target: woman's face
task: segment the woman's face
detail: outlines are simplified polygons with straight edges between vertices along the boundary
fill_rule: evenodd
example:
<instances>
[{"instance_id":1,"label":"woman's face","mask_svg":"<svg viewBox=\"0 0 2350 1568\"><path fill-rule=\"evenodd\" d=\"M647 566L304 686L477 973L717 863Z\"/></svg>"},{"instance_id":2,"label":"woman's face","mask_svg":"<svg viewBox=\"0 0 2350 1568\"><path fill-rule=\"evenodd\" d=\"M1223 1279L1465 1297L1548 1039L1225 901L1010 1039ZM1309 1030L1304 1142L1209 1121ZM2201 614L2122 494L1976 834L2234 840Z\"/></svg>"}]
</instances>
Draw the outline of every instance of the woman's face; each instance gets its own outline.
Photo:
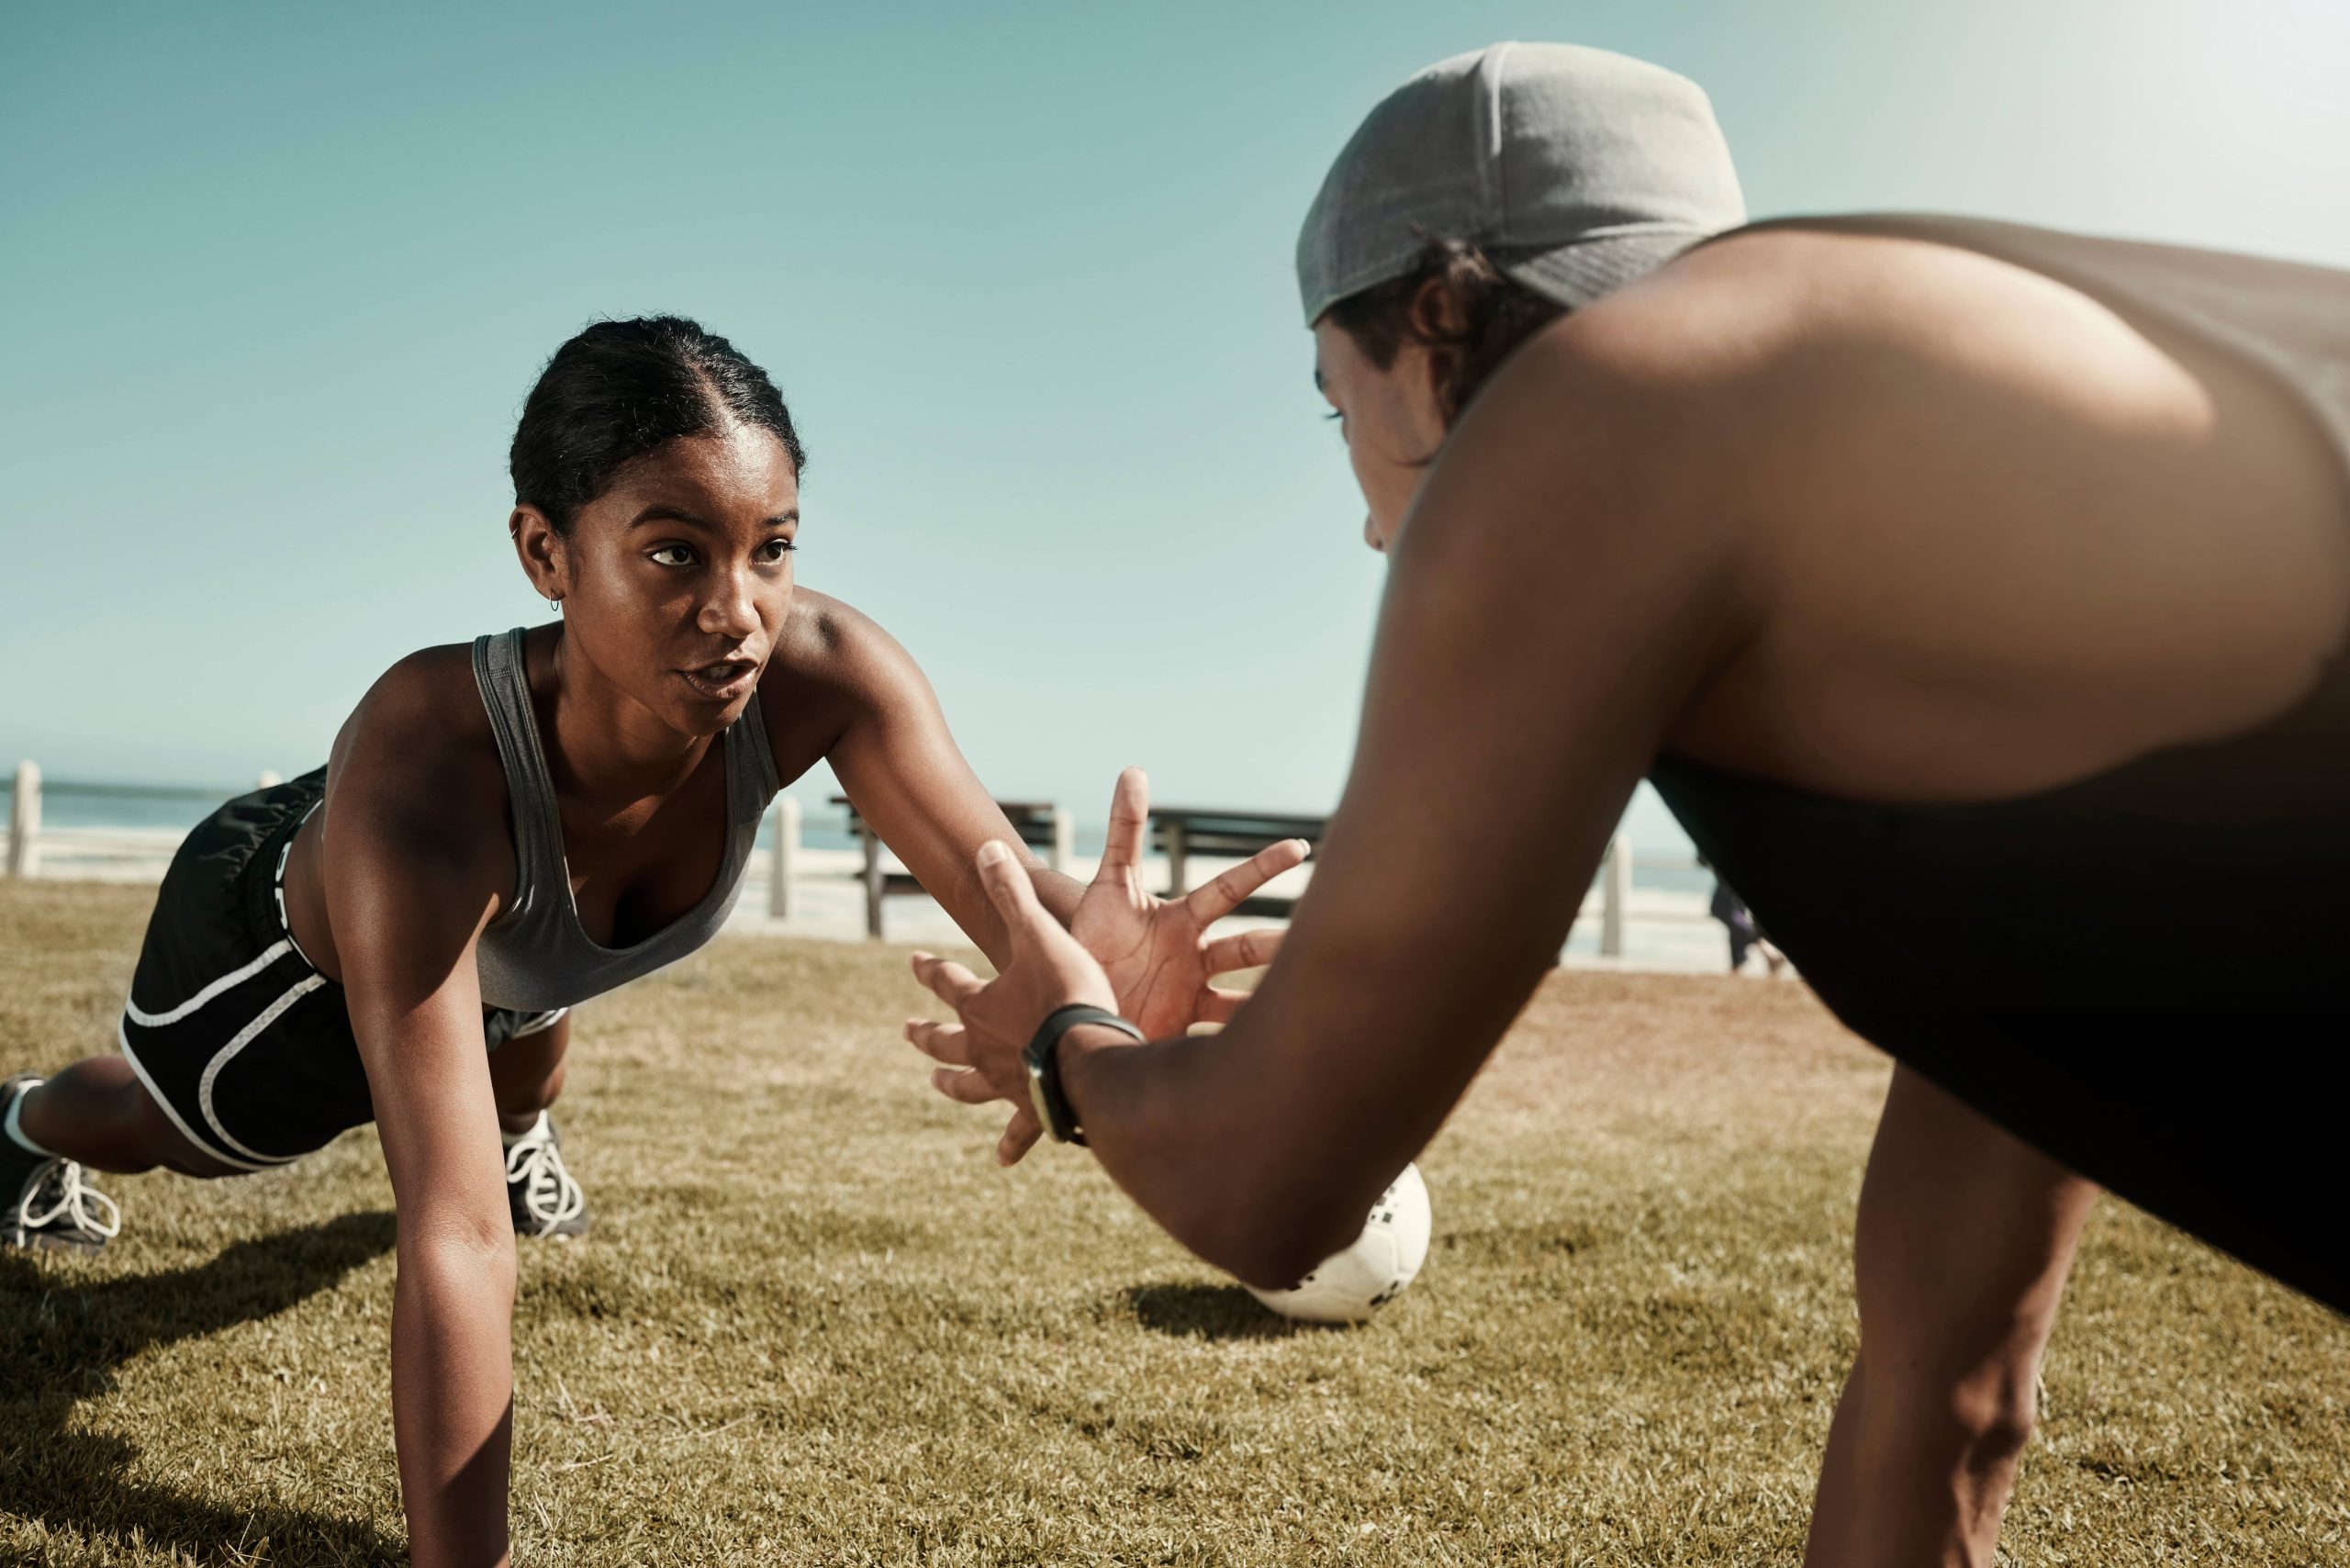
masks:
<instances>
[{"instance_id":1,"label":"woman's face","mask_svg":"<svg viewBox=\"0 0 2350 1568\"><path fill-rule=\"evenodd\" d=\"M533 508L518 509L513 520L517 542L534 581L563 599L568 658L584 658L600 676L671 728L686 735L712 734L734 722L748 706L787 616L793 590L792 552L799 521L797 476L782 442L760 427L736 422L713 434L675 439L623 467L604 494L579 509L568 536L556 536Z\"/></svg>"},{"instance_id":2,"label":"woman's face","mask_svg":"<svg viewBox=\"0 0 2350 1568\"><path fill-rule=\"evenodd\" d=\"M1348 333L1325 318L1315 325L1316 384L1335 410L1367 509L1363 537L1373 550L1388 549L1446 431L1434 387L1427 349L1406 343L1385 370L1375 365Z\"/></svg>"}]
</instances>

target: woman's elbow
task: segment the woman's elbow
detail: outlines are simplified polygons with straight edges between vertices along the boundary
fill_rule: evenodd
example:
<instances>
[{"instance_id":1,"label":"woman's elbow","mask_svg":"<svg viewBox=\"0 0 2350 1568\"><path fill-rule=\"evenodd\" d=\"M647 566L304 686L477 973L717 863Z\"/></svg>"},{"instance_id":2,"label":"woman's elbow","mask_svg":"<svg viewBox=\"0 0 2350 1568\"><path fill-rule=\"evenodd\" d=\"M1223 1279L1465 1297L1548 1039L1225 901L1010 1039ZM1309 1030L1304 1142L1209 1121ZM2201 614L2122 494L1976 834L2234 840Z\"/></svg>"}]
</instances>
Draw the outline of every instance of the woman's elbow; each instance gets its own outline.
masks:
<instances>
[{"instance_id":1,"label":"woman's elbow","mask_svg":"<svg viewBox=\"0 0 2350 1568\"><path fill-rule=\"evenodd\" d=\"M518 1271L515 1238L508 1217L452 1214L410 1222L404 1215L399 1234L397 1279L402 1283L437 1294L451 1291L492 1291L510 1299L516 1288Z\"/></svg>"}]
</instances>

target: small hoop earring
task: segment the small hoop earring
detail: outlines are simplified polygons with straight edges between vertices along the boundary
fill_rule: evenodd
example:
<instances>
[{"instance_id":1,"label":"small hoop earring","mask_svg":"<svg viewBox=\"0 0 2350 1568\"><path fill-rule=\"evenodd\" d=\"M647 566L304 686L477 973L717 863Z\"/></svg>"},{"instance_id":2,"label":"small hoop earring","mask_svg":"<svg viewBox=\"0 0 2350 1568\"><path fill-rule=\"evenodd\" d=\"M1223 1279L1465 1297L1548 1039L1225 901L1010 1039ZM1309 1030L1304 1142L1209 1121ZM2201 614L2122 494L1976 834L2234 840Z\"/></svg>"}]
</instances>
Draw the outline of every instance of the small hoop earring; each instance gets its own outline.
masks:
<instances>
[{"instance_id":1,"label":"small hoop earring","mask_svg":"<svg viewBox=\"0 0 2350 1568\"><path fill-rule=\"evenodd\" d=\"M551 613L561 613L561 607L562 601L559 596L546 599Z\"/></svg>"}]
</instances>

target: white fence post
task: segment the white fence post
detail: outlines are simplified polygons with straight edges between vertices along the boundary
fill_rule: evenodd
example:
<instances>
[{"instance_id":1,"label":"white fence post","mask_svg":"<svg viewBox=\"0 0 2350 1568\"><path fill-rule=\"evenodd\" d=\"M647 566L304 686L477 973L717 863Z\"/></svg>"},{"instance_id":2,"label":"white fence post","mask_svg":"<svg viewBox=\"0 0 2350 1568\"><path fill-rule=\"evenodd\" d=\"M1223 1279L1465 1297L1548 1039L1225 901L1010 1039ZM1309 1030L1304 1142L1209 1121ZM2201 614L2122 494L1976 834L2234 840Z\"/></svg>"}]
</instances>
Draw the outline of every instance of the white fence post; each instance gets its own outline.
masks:
<instances>
[{"instance_id":1,"label":"white fence post","mask_svg":"<svg viewBox=\"0 0 2350 1568\"><path fill-rule=\"evenodd\" d=\"M1603 957L1621 958L1624 951L1624 928L1631 887L1633 853L1628 836L1619 833L1612 839L1604 866L1600 952Z\"/></svg>"},{"instance_id":2,"label":"white fence post","mask_svg":"<svg viewBox=\"0 0 2350 1568\"><path fill-rule=\"evenodd\" d=\"M1181 820L1161 819L1165 853L1169 870L1169 887L1164 897L1169 900L1181 899L1188 892L1188 856L1187 825Z\"/></svg>"},{"instance_id":3,"label":"white fence post","mask_svg":"<svg viewBox=\"0 0 2350 1568\"><path fill-rule=\"evenodd\" d=\"M12 878L29 878L37 875L39 860L39 839L40 811L40 769L33 761L20 761L15 775L6 856L6 872Z\"/></svg>"},{"instance_id":4,"label":"white fence post","mask_svg":"<svg viewBox=\"0 0 2350 1568\"><path fill-rule=\"evenodd\" d=\"M1075 834L1073 814L1068 808L1056 806L1052 811L1053 838L1047 864L1050 870L1062 875L1070 875L1075 847Z\"/></svg>"},{"instance_id":5,"label":"white fence post","mask_svg":"<svg viewBox=\"0 0 2350 1568\"><path fill-rule=\"evenodd\" d=\"M800 845L802 808L800 801L787 795L778 795L775 803L775 850L770 870L768 911L772 918L789 918L791 882L796 873Z\"/></svg>"}]
</instances>

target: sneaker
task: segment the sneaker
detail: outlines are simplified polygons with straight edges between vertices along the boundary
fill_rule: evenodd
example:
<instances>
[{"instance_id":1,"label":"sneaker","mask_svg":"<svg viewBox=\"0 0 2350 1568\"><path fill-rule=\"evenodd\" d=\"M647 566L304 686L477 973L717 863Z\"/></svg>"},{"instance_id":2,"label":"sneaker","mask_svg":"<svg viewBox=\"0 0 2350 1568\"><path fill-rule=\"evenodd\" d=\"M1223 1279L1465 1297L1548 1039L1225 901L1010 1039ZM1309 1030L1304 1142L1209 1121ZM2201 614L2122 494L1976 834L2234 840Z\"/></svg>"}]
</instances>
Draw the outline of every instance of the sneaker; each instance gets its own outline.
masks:
<instances>
[{"instance_id":1,"label":"sneaker","mask_svg":"<svg viewBox=\"0 0 2350 1568\"><path fill-rule=\"evenodd\" d=\"M507 1147L506 1164L510 1213L517 1237L565 1241L585 1233L589 1225L581 1187L568 1170L560 1150L559 1137L550 1116L543 1112L533 1127Z\"/></svg>"},{"instance_id":2,"label":"sneaker","mask_svg":"<svg viewBox=\"0 0 2350 1568\"><path fill-rule=\"evenodd\" d=\"M120 1230L120 1213L114 1200L84 1183L83 1167L76 1161L28 1149L0 1130L0 1202L8 1205L0 1218L0 1246L95 1251ZM0 1123L20 1095L44 1080L34 1074L17 1074L0 1084Z\"/></svg>"}]
</instances>

